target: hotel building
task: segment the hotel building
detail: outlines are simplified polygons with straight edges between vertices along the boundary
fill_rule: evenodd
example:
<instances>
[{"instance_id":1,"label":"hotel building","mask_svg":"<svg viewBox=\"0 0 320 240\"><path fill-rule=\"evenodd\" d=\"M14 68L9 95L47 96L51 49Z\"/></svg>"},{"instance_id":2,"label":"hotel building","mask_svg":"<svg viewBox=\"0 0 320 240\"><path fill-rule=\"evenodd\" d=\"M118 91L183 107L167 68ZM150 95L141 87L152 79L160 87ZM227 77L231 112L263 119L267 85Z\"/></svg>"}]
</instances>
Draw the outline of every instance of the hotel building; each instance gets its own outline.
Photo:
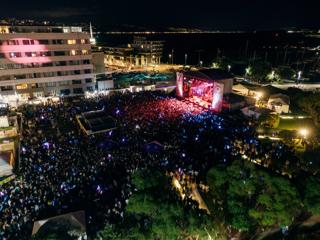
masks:
<instances>
[{"instance_id":1,"label":"hotel building","mask_svg":"<svg viewBox=\"0 0 320 240\"><path fill-rule=\"evenodd\" d=\"M88 33L83 32L81 27L34 26L33 26L0 26L0 95L3 101L10 102L24 100L35 97L66 96L80 95L86 92L95 90L95 79L93 71L90 37Z\"/></svg>"},{"instance_id":2,"label":"hotel building","mask_svg":"<svg viewBox=\"0 0 320 240\"><path fill-rule=\"evenodd\" d=\"M102 48L105 53L105 64L109 66L113 66L125 68L144 67L149 66L153 66L161 64L161 60L163 49L163 41L148 40L144 37L139 37L135 36L133 42L128 44L124 46L105 46Z\"/></svg>"}]
</instances>

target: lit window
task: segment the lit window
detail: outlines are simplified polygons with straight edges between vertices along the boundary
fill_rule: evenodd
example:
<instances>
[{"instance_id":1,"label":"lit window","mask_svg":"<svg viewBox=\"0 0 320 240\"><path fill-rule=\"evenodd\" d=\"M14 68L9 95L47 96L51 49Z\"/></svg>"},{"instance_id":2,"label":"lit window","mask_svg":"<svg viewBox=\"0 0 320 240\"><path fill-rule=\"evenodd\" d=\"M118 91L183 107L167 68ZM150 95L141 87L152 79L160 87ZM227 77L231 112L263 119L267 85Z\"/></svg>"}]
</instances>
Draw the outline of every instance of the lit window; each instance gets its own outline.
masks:
<instances>
[{"instance_id":1,"label":"lit window","mask_svg":"<svg viewBox=\"0 0 320 240\"><path fill-rule=\"evenodd\" d=\"M71 50L70 53L71 56L75 56L76 54L76 50Z\"/></svg>"},{"instance_id":2,"label":"lit window","mask_svg":"<svg viewBox=\"0 0 320 240\"><path fill-rule=\"evenodd\" d=\"M28 85L26 84L19 84L21 85L16 85L16 89L18 90L27 89L28 87Z\"/></svg>"},{"instance_id":3,"label":"lit window","mask_svg":"<svg viewBox=\"0 0 320 240\"><path fill-rule=\"evenodd\" d=\"M88 55L88 50L82 50L82 55Z\"/></svg>"},{"instance_id":4,"label":"lit window","mask_svg":"<svg viewBox=\"0 0 320 240\"><path fill-rule=\"evenodd\" d=\"M69 40L66 42L70 45L72 45L76 44L76 40L72 39L74 40Z\"/></svg>"},{"instance_id":5,"label":"lit window","mask_svg":"<svg viewBox=\"0 0 320 240\"><path fill-rule=\"evenodd\" d=\"M86 42L86 40L85 39L81 39L81 44L85 44Z\"/></svg>"}]
</instances>

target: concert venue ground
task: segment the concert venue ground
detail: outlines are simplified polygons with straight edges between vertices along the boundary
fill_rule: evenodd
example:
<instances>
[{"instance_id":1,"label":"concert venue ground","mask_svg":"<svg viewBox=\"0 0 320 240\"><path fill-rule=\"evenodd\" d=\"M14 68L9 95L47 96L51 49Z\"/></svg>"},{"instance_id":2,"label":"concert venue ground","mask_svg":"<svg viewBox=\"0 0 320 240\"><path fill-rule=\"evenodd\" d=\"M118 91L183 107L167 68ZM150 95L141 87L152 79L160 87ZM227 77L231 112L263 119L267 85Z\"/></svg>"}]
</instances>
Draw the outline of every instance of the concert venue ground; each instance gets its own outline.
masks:
<instances>
[{"instance_id":1,"label":"concert venue ground","mask_svg":"<svg viewBox=\"0 0 320 240\"><path fill-rule=\"evenodd\" d=\"M131 182L131 175L135 170L149 168L164 172L178 172L193 175L196 181L205 181L205 175L209 168L215 164L227 164L245 155L249 158L258 157L267 161L286 161L290 156L281 144L267 148L258 141L248 121L229 115L218 115L186 101L181 101L160 92L133 93L118 94L108 97L103 96L74 102L70 101L34 106L26 105L19 108L24 116L20 171L16 179L0 187L0 239L29 239L34 221L78 210L85 210L89 235L92 236L108 222L114 223L122 220L125 216L124 209L129 198L135 192ZM105 113L114 119L117 128L102 134L86 136L80 128L75 117L84 112L104 109ZM146 151L145 145L155 140L164 146L164 151L152 152Z\"/></svg>"}]
</instances>

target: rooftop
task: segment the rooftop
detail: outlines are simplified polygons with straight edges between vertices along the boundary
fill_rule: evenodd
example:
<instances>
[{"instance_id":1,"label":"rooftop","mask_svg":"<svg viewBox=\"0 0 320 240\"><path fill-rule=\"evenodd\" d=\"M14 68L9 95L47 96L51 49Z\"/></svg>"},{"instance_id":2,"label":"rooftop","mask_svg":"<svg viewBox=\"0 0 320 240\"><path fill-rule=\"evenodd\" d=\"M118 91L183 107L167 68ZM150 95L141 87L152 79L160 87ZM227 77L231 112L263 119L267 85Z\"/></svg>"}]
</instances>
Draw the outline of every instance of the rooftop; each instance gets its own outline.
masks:
<instances>
[{"instance_id":1,"label":"rooftop","mask_svg":"<svg viewBox=\"0 0 320 240\"><path fill-rule=\"evenodd\" d=\"M199 69L201 70L193 71L188 71L184 72L185 77L186 76L193 77L201 78L200 79L212 81L213 80L218 80L233 79L233 75L227 71L222 69Z\"/></svg>"}]
</instances>

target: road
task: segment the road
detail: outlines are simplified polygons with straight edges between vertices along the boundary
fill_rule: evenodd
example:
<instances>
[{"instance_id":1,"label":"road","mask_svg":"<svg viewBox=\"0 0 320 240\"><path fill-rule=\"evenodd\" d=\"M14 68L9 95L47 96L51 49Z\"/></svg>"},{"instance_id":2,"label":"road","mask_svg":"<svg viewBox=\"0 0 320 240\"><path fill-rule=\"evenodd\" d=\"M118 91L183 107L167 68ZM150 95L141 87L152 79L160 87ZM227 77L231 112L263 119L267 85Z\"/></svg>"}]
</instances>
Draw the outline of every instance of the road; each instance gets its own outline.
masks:
<instances>
[{"instance_id":1,"label":"road","mask_svg":"<svg viewBox=\"0 0 320 240\"><path fill-rule=\"evenodd\" d=\"M298 88L304 91L320 91L320 83L309 84L299 83L301 84L289 83L284 83L280 84L272 84L272 86L285 90L287 90L289 88Z\"/></svg>"}]
</instances>

